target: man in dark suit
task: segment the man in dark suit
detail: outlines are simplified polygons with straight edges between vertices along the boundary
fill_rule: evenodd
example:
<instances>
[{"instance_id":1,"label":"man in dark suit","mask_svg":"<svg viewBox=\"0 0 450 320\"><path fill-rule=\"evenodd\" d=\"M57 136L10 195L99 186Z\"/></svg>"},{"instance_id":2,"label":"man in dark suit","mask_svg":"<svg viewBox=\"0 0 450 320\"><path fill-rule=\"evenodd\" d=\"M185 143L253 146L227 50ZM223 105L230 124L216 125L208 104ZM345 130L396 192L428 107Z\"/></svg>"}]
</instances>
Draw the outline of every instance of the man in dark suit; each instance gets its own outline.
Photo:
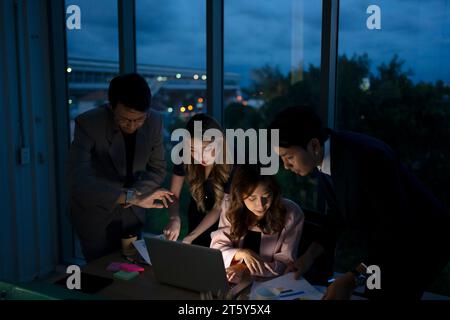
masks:
<instances>
[{"instance_id":1,"label":"man in dark suit","mask_svg":"<svg viewBox=\"0 0 450 320\"><path fill-rule=\"evenodd\" d=\"M145 218L145 208L160 208L167 205L167 201L171 201L171 192L159 188L165 176L165 163L162 131L163 127L161 116L150 110L151 92L145 79L137 74L126 74L115 78L111 81L108 92L109 104L88 111L76 117L74 139L70 148L69 171L71 198L70 216L71 220L80 239L83 253L87 261L90 261L117 250L121 247L121 239L131 237L139 233ZM155 200L161 200L162 204Z\"/></svg>"},{"instance_id":2,"label":"man in dark suit","mask_svg":"<svg viewBox=\"0 0 450 320\"><path fill-rule=\"evenodd\" d=\"M297 278L307 272L315 260L328 248L333 247L342 232L346 228L356 229L365 236L358 240L364 245L366 251L360 264L353 270L336 279L334 283L328 287L323 299L349 299L357 283L365 284L367 277L372 278L366 267L372 265L379 266L381 289L365 290L370 299L388 299L399 298L420 299L424 291L447 264L450 258L450 216L448 211L414 175L401 163L392 149L381 141L365 135L348 132L334 131L323 128L321 120L309 107L291 107L280 112L272 122L270 128L280 130L280 142L275 151L279 154L286 168L301 176L312 174L318 175L319 185L326 198L327 210L321 232L303 255L290 266L290 270L295 269Z\"/></svg>"}]
</instances>

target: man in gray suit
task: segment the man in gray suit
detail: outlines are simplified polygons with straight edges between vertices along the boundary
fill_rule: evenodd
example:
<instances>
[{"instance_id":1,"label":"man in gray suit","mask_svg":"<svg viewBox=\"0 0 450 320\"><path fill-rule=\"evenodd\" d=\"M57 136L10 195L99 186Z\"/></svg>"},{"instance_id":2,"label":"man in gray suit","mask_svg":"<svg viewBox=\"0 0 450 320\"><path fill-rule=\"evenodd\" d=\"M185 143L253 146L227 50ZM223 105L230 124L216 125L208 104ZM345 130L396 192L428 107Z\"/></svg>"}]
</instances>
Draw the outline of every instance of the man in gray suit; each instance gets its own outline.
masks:
<instances>
[{"instance_id":1,"label":"man in gray suit","mask_svg":"<svg viewBox=\"0 0 450 320\"><path fill-rule=\"evenodd\" d=\"M120 249L122 239L139 233L145 218L145 208L164 208L172 201L170 192L159 188L165 177L165 164L162 132L163 128L162 117L149 109L151 101L151 92L145 79L137 74L127 74L114 78L110 83L108 93L109 105L105 105L86 112L78 116L75 121L75 136L70 148L69 171L71 198L71 206L70 210L71 220L80 239L83 253L88 262Z\"/></svg>"}]
</instances>

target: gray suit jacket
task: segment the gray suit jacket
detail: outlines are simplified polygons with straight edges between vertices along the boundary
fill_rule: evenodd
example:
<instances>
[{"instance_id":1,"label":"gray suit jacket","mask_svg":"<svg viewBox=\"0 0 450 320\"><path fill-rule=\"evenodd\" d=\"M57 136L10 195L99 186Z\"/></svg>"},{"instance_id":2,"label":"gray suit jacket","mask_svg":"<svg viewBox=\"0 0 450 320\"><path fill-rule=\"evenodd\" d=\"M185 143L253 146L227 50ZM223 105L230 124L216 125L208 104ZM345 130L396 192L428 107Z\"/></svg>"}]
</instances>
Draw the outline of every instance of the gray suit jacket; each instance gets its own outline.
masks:
<instances>
[{"instance_id":1,"label":"gray suit jacket","mask_svg":"<svg viewBox=\"0 0 450 320\"><path fill-rule=\"evenodd\" d=\"M69 165L69 172L71 199L71 206L70 210L71 220L79 235L86 239L94 239L103 232L114 217L111 213L123 210L132 210L143 223L146 210L135 206L125 209L115 204L122 191L126 175L126 156L124 139L119 128L115 123L112 110L108 107L102 106L78 115L75 121L75 136L70 148ZM164 179L166 171L164 155L162 116L150 111L149 115L144 124L137 132L133 170L136 178L134 188L143 193L151 193L160 186Z\"/></svg>"}]
</instances>

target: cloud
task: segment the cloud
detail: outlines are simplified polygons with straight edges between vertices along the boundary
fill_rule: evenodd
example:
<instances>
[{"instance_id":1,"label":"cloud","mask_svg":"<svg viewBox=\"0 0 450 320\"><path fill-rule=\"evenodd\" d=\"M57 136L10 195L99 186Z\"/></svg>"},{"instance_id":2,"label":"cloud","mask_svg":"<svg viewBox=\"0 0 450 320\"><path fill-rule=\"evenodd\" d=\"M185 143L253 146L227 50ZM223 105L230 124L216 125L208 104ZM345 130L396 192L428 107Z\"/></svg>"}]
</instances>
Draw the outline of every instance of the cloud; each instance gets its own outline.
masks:
<instances>
[{"instance_id":1,"label":"cloud","mask_svg":"<svg viewBox=\"0 0 450 320\"><path fill-rule=\"evenodd\" d=\"M171 0L164 2L164 6L159 5L160 2L137 1L137 14L136 18L137 26L137 48L138 60L143 63L167 65L186 67L206 68L206 5L204 1L198 0Z\"/></svg>"},{"instance_id":2,"label":"cloud","mask_svg":"<svg viewBox=\"0 0 450 320\"><path fill-rule=\"evenodd\" d=\"M303 36L303 54L306 64L314 62L318 64L320 60L321 22L321 6L319 1L303 1L303 6L293 7L294 2L290 0L276 1L251 1L239 2L235 0L225 2L225 66L231 70L238 69L239 64L245 72L243 82L248 81L249 69L256 68L266 64L279 66L282 71L288 72L291 65L291 54L293 46L292 39L294 30L299 28L298 21L293 20L294 16L293 10L303 10L303 32L295 36Z\"/></svg>"},{"instance_id":3,"label":"cloud","mask_svg":"<svg viewBox=\"0 0 450 320\"><path fill-rule=\"evenodd\" d=\"M375 67L384 62L387 63L396 54L405 62L404 69L412 69L414 73L414 80L434 81L440 78L450 83L450 74L442 71L450 68L450 47L448 42L449 36L450 23L448 6L445 1L432 1L428 2L414 1L370 1L364 3L354 1L341 2L339 45L340 54L346 53L349 57L355 53L361 54L367 52L372 62L372 70L376 72ZM367 15L364 8L370 4L378 4L381 9L382 30L368 30L365 25Z\"/></svg>"},{"instance_id":4,"label":"cloud","mask_svg":"<svg viewBox=\"0 0 450 320\"><path fill-rule=\"evenodd\" d=\"M372 67L389 61L395 53L406 62L406 67L414 70L416 80L424 79L429 80L441 78L450 83L450 74L444 70L450 70L450 11L447 1L439 0L425 2L417 0L400 1L384 0L348 0L340 2L340 16L339 53L349 55L367 53L373 62ZM292 41L292 32L299 28L298 20L294 20L293 10L303 10L303 54L305 67L310 63L318 66L320 62L321 31L322 23L321 1L267 0L225 0L225 21L224 48L225 70L238 72L242 75L244 84L248 81L249 70L266 64L277 65L285 72L289 71L291 63ZM137 30L137 51L138 63L187 67L206 68L206 0L178 0L158 1L136 0L137 12L136 18ZM69 54L90 58L118 60L117 10L115 5L111 6L109 0L78 0L67 4L79 4L82 11L82 31L68 31ZM382 30L370 30L366 29L367 7L371 4L378 4L381 8Z\"/></svg>"}]
</instances>

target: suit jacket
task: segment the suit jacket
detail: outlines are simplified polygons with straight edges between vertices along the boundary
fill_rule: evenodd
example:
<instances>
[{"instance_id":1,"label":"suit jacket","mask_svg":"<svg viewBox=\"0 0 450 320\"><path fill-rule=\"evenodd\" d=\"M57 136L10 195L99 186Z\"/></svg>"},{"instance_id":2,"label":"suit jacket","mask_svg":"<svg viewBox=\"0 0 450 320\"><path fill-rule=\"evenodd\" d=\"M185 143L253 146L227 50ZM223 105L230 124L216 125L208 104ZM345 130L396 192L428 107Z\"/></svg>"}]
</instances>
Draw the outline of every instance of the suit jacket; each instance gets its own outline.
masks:
<instances>
[{"instance_id":1,"label":"suit jacket","mask_svg":"<svg viewBox=\"0 0 450 320\"><path fill-rule=\"evenodd\" d=\"M126 175L126 156L124 138L119 128L115 123L112 110L108 107L102 106L79 115L75 120L75 136L70 148L69 167L69 173L71 197L71 219L77 231L86 238L95 238L98 233L105 229L112 219L112 213L118 206L116 202L122 191ZM151 110L142 127L137 130L135 151L133 167L135 178L134 188L143 193L151 193L160 186L164 179L166 166L164 156L162 117ZM145 216L145 209L133 206L127 209L119 208L123 210L132 210L143 223Z\"/></svg>"},{"instance_id":2,"label":"suit jacket","mask_svg":"<svg viewBox=\"0 0 450 320\"><path fill-rule=\"evenodd\" d=\"M332 189L327 183L327 177L319 172L319 184L325 193L329 210L321 234L316 241L326 246L334 242L346 226L357 230L366 237L360 241L365 243L367 247L366 263L380 266L383 276L385 289L389 289L400 281L399 273L415 273L415 280L419 283L426 273L443 261L448 260L450 252L450 216L448 211L440 201L403 165L390 147L378 140L365 135L347 132L330 131L330 148Z\"/></svg>"},{"instance_id":3,"label":"suit jacket","mask_svg":"<svg viewBox=\"0 0 450 320\"><path fill-rule=\"evenodd\" d=\"M304 220L304 214L298 205L287 199L282 199L283 202L287 209L285 222L285 226L281 232L270 235L261 233L260 254L262 259L270 264L275 271L282 273L289 262L295 260ZM228 235L230 234L230 223L226 216L229 206L230 199L229 195L225 195L223 202L219 225L219 229L211 234L212 240L211 247L222 250L225 267L229 267L237 250L243 246L244 236L240 240L239 244L236 248ZM267 276L273 275L270 272Z\"/></svg>"}]
</instances>

